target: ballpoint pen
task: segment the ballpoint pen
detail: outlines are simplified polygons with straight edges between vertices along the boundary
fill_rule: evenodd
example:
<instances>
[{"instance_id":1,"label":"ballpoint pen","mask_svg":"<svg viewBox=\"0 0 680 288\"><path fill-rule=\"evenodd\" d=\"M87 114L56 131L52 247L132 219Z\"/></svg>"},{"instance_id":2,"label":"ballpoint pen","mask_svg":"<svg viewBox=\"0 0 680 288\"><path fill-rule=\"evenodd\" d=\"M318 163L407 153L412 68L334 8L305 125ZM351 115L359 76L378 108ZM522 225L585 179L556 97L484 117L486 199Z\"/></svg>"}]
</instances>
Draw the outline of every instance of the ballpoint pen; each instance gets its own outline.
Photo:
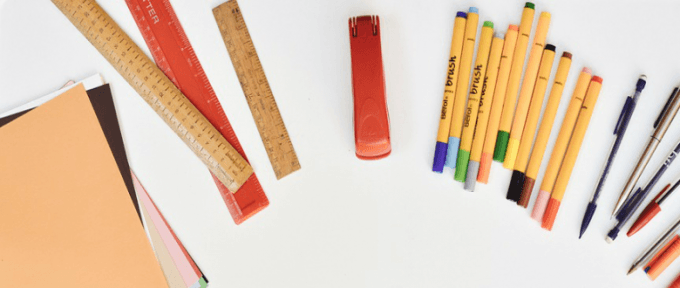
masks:
<instances>
[{"instance_id":1,"label":"ballpoint pen","mask_svg":"<svg viewBox=\"0 0 680 288\"><path fill-rule=\"evenodd\" d=\"M645 266L644 271L650 280L654 281L680 256L680 235L674 235L664 246Z\"/></svg>"},{"instance_id":2,"label":"ballpoint pen","mask_svg":"<svg viewBox=\"0 0 680 288\"><path fill-rule=\"evenodd\" d=\"M623 204L627 201L628 197L635 187L641 175L649 161L653 155L659 143L664 136L670 124L675 117L680 107L680 97L678 97L678 87L675 87L669 98L665 104L659 116L656 120L653 127L655 130L650 139L636 166L632 172L615 206L612 217L620 210Z\"/></svg>"},{"instance_id":3,"label":"ballpoint pen","mask_svg":"<svg viewBox=\"0 0 680 288\"><path fill-rule=\"evenodd\" d=\"M648 205L643 211L638 218L634 223L627 233L628 237L632 236L645 226L652 219L661 211L661 205L677 188L680 184L680 179L671 186L671 184L667 184L653 200Z\"/></svg>"},{"instance_id":4,"label":"ballpoint pen","mask_svg":"<svg viewBox=\"0 0 680 288\"><path fill-rule=\"evenodd\" d=\"M646 76L642 74L637 81L635 90L633 96L628 96L619 117L613 133L616 138L613 144L599 181L591 199L587 206L582 222L579 237L580 239L588 227L597 207L597 203L601 191L607 178L609 171L621 144L631 118L636 106L637 101L646 84Z\"/></svg>"},{"instance_id":5,"label":"ballpoint pen","mask_svg":"<svg viewBox=\"0 0 680 288\"><path fill-rule=\"evenodd\" d=\"M678 218L667 230L658 237L656 241L645 250L633 263L631 267L628 272L628 276L629 275L639 268L646 264L665 244L670 239L674 236L680 227L680 218Z\"/></svg>"},{"instance_id":6,"label":"ballpoint pen","mask_svg":"<svg viewBox=\"0 0 680 288\"><path fill-rule=\"evenodd\" d=\"M650 179L648 184L643 188L641 187L636 190L636 192L629 197L625 204L616 215L617 224L607 235L606 241L610 243L615 240L619 232L639 207L651 190L675 159L678 153L680 153L680 143L679 141L670 153L664 162L659 168L652 178Z\"/></svg>"}]
</instances>

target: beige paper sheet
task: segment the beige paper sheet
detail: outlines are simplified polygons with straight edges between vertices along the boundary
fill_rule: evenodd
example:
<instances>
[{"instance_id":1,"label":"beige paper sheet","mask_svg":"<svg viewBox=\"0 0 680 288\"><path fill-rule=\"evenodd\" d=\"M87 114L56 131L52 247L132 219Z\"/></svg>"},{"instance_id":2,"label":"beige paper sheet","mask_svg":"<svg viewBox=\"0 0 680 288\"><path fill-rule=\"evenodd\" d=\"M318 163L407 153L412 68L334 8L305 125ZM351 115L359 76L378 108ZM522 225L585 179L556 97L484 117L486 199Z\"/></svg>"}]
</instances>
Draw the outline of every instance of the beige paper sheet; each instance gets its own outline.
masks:
<instances>
[{"instance_id":1,"label":"beige paper sheet","mask_svg":"<svg viewBox=\"0 0 680 288\"><path fill-rule=\"evenodd\" d=\"M93 287L104 288L135 287L168 287L139 220L93 109L81 84L61 95L1 128L0 131L0 220L0 287Z\"/></svg>"},{"instance_id":2,"label":"beige paper sheet","mask_svg":"<svg viewBox=\"0 0 680 288\"><path fill-rule=\"evenodd\" d=\"M153 247L167 282L170 288L185 288L187 287L182 278L180 272L175 264L169 251L164 243L162 238L147 209L144 205L140 205L145 221Z\"/></svg>"}]
</instances>

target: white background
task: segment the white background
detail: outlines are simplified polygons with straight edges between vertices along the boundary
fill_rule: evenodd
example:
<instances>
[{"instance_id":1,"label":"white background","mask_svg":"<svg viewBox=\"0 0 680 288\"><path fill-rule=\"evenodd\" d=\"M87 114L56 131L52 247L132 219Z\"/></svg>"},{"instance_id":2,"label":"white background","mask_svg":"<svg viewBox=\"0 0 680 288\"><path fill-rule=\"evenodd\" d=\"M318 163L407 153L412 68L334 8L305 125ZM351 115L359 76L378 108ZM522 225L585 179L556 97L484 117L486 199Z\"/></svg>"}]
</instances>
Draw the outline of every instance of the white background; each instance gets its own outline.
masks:
<instances>
[{"instance_id":1,"label":"white background","mask_svg":"<svg viewBox=\"0 0 680 288\"><path fill-rule=\"evenodd\" d=\"M56 89L69 79L77 80L98 72L111 83L131 166L214 287L665 287L680 271L680 261L674 263L653 283L641 271L626 277L627 268L643 249L680 214L680 196L671 197L661 214L630 240L623 233L614 244L606 244L603 237L613 224L608 216L639 154L648 141L654 119L680 77L679 1L537 1L535 24L541 11L553 13L547 42L557 45L557 56L566 49L574 54L572 67L544 161L543 172L579 71L586 65L605 81L553 231L548 233L528 217L530 212L504 199L511 172L494 163L489 185L478 184L476 193L465 192L448 169L443 175L430 172L455 12L475 4L480 10L480 22L491 19L503 33L510 23L519 24L524 1L240 0L242 11L302 165L303 169L277 182L211 12L221 1L170 0L272 204L239 227L234 224L206 168L48 0L0 0L0 111L5 111ZM354 156L350 59L347 18L365 14L380 15L393 153L386 159L372 162L360 161ZM621 108L641 72L649 79L600 201L600 208L583 240L577 239L582 216L613 139L611 134ZM136 42L149 52L123 0L98 1ZM680 138L680 122L676 119L640 181L645 183ZM674 164L661 180L653 193L680 175L680 164Z\"/></svg>"}]
</instances>

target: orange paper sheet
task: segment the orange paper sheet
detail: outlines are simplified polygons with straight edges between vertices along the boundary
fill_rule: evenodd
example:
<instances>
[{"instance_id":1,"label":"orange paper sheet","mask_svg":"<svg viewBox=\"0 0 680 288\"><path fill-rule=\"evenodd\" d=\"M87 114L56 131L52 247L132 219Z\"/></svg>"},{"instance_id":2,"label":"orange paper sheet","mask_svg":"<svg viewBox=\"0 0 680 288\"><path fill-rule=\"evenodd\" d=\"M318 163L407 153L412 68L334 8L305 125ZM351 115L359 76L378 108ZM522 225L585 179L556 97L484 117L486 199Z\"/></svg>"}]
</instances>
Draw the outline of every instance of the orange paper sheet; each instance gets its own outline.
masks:
<instances>
[{"instance_id":1,"label":"orange paper sheet","mask_svg":"<svg viewBox=\"0 0 680 288\"><path fill-rule=\"evenodd\" d=\"M135 287L168 287L163 275L139 220L93 109L81 84L10 123L0 129L0 220L0 287L95 287L104 288Z\"/></svg>"}]
</instances>

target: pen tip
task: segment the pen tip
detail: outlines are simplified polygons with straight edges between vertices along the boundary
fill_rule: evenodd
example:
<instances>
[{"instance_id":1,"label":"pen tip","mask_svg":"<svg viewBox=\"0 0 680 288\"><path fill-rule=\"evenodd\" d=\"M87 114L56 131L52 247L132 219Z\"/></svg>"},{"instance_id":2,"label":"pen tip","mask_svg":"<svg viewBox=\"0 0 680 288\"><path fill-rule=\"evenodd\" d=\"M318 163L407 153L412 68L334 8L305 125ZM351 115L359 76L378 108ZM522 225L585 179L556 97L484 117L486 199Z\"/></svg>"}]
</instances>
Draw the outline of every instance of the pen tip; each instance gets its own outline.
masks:
<instances>
[{"instance_id":1,"label":"pen tip","mask_svg":"<svg viewBox=\"0 0 680 288\"><path fill-rule=\"evenodd\" d=\"M606 239L605 239L608 244L610 244L614 241L613 240L611 237L607 236Z\"/></svg>"},{"instance_id":2,"label":"pen tip","mask_svg":"<svg viewBox=\"0 0 680 288\"><path fill-rule=\"evenodd\" d=\"M647 78L646 75L642 74L640 77L640 79L645 80L646 82Z\"/></svg>"},{"instance_id":3,"label":"pen tip","mask_svg":"<svg viewBox=\"0 0 680 288\"><path fill-rule=\"evenodd\" d=\"M580 231L579 239L581 238L587 229L597 208L597 203L596 205L595 201L592 201L588 203L581 226Z\"/></svg>"},{"instance_id":4,"label":"pen tip","mask_svg":"<svg viewBox=\"0 0 680 288\"><path fill-rule=\"evenodd\" d=\"M627 273L627 275L629 275L633 273L636 269L636 267L634 266L632 267L631 267Z\"/></svg>"}]
</instances>

